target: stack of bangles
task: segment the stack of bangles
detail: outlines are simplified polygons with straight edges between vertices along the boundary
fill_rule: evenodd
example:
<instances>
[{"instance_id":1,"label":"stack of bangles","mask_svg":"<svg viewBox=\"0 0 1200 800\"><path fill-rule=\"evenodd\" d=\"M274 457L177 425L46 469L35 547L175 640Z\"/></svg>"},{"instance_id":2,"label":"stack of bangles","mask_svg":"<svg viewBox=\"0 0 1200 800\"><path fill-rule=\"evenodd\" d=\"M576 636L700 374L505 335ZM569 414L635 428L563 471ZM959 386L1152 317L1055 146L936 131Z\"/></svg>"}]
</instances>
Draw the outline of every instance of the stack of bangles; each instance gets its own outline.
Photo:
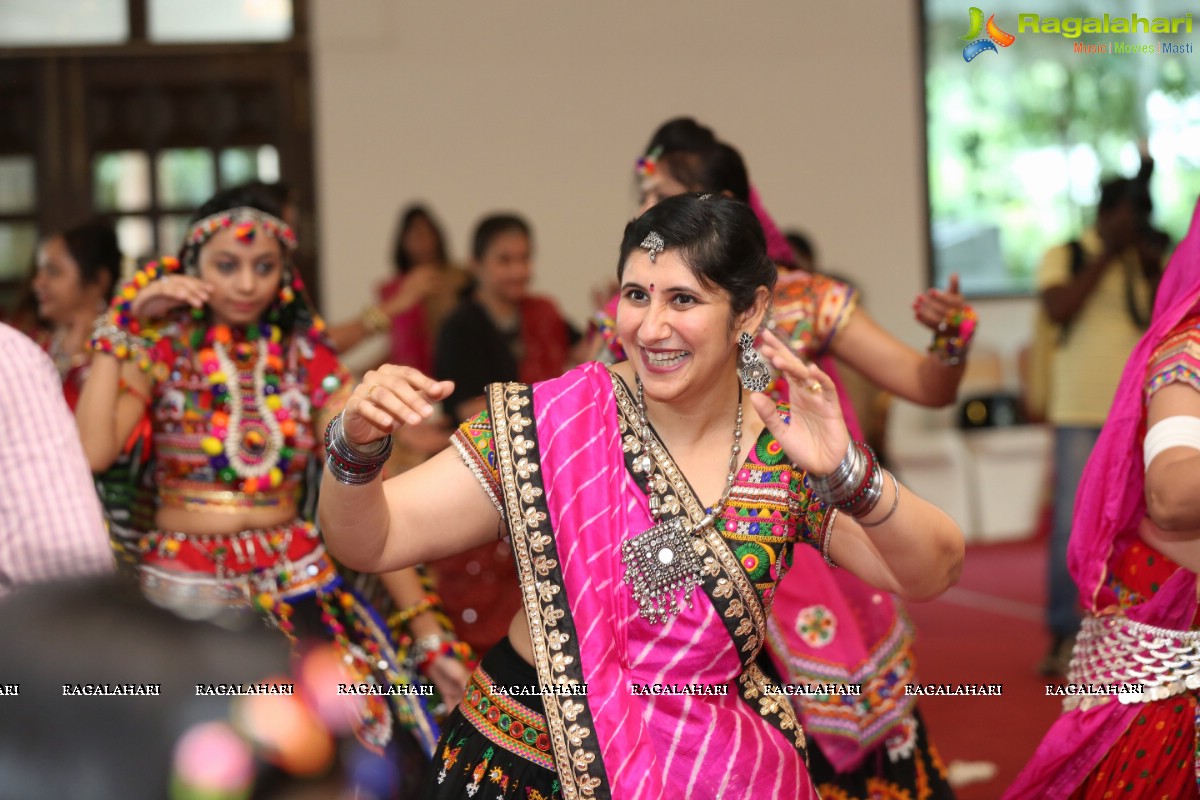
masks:
<instances>
[{"instance_id":1,"label":"stack of bangles","mask_svg":"<svg viewBox=\"0 0 1200 800\"><path fill-rule=\"evenodd\" d=\"M424 613L440 609L441 601L439 596L431 593L412 605L391 614L387 620L389 627L397 628L406 626L416 617Z\"/></svg>"},{"instance_id":2,"label":"stack of bangles","mask_svg":"<svg viewBox=\"0 0 1200 800\"><path fill-rule=\"evenodd\" d=\"M977 314L970 306L963 306L950 311L943 320L939 323L929 350L941 363L951 366L959 365L964 362L976 327Z\"/></svg>"},{"instance_id":3,"label":"stack of bangles","mask_svg":"<svg viewBox=\"0 0 1200 800\"><path fill-rule=\"evenodd\" d=\"M893 502L889 510L881 519L869 523L861 521L875 510L883 493L883 472L872 449L867 445L851 441L842 462L830 474L820 477L810 476L810 484L814 492L829 505L854 517L862 527L874 527L884 523L893 515L898 505L899 495L898 480L888 471L894 490Z\"/></svg>"},{"instance_id":4,"label":"stack of bangles","mask_svg":"<svg viewBox=\"0 0 1200 800\"><path fill-rule=\"evenodd\" d=\"M467 644L444 633L439 633L420 637L415 639L409 651L409 658L421 674L427 674L429 668L436 659L445 656L452 657L464 664L471 661L471 650Z\"/></svg>"},{"instance_id":5,"label":"stack of bangles","mask_svg":"<svg viewBox=\"0 0 1200 800\"><path fill-rule=\"evenodd\" d=\"M145 340L113 324L108 319L103 319L97 323L92 332L89 347L95 352L102 352L110 354L120 360L128 360L136 358L145 347Z\"/></svg>"},{"instance_id":6,"label":"stack of bangles","mask_svg":"<svg viewBox=\"0 0 1200 800\"><path fill-rule=\"evenodd\" d=\"M371 482L381 474L384 465L392 453L392 439L390 435L372 445L370 450L361 450L346 439L342 427L342 418L339 414L330 421L325 433L325 443L327 454L327 466L332 476L341 483L352 485L363 485Z\"/></svg>"}]
</instances>

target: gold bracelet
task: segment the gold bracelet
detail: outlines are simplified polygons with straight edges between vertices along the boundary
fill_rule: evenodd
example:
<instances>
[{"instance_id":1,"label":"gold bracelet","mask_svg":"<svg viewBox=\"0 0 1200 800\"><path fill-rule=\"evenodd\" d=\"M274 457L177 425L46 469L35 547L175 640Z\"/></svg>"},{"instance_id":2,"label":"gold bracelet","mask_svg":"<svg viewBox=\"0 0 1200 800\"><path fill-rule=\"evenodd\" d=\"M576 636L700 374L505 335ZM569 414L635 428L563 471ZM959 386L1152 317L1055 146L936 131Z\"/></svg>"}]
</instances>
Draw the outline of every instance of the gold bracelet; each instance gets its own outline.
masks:
<instances>
[{"instance_id":1,"label":"gold bracelet","mask_svg":"<svg viewBox=\"0 0 1200 800\"><path fill-rule=\"evenodd\" d=\"M391 318L378 306L373 305L365 307L360 316L360 321L367 330L373 333L380 333L389 329L391 324Z\"/></svg>"},{"instance_id":2,"label":"gold bracelet","mask_svg":"<svg viewBox=\"0 0 1200 800\"><path fill-rule=\"evenodd\" d=\"M427 596L420 601L413 605L393 613L388 619L388 623L389 627L400 627L406 625L416 617L423 613L433 610L439 602L436 598Z\"/></svg>"}]
</instances>

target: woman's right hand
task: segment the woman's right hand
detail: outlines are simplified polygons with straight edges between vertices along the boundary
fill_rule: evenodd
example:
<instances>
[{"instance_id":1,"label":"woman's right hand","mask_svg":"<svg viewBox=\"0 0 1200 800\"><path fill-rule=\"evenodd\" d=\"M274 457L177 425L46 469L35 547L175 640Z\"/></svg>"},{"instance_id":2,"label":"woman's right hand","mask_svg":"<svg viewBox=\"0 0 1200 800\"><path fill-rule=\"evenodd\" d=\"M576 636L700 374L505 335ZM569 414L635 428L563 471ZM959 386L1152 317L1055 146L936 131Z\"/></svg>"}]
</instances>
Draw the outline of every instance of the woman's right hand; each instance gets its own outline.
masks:
<instances>
[{"instance_id":1,"label":"woman's right hand","mask_svg":"<svg viewBox=\"0 0 1200 800\"><path fill-rule=\"evenodd\" d=\"M169 275L153 281L141 289L132 300L131 311L134 317L141 319L153 319L165 317L174 309L185 306L201 308L209 301L212 286L195 277L186 275Z\"/></svg>"},{"instance_id":2,"label":"woman's right hand","mask_svg":"<svg viewBox=\"0 0 1200 800\"><path fill-rule=\"evenodd\" d=\"M439 291L445 279L444 270L434 264L415 266L404 278L401 288L397 293L380 304L381 310L390 317L403 313L418 304L423 302Z\"/></svg>"},{"instance_id":3,"label":"woman's right hand","mask_svg":"<svg viewBox=\"0 0 1200 800\"><path fill-rule=\"evenodd\" d=\"M454 387L453 382L435 380L410 367L389 364L367 372L351 396L342 413L342 430L347 440L353 445L365 446L390 434L403 424L417 425L434 414L433 405L449 396Z\"/></svg>"}]
</instances>

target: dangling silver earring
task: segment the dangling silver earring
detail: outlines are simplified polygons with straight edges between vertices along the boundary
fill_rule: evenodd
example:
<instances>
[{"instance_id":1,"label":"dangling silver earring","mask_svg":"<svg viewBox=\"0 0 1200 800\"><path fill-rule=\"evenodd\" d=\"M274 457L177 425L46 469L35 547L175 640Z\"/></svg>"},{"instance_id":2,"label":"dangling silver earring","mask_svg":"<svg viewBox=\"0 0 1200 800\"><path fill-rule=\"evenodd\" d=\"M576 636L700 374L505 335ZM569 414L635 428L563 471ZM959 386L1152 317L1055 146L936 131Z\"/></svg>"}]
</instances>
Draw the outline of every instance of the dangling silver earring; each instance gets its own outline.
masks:
<instances>
[{"instance_id":1,"label":"dangling silver earring","mask_svg":"<svg viewBox=\"0 0 1200 800\"><path fill-rule=\"evenodd\" d=\"M738 373L741 384L746 390L754 392L761 392L766 389L770 381L770 375L767 365L760 355L754 348L754 337L745 331L739 335L740 361Z\"/></svg>"}]
</instances>

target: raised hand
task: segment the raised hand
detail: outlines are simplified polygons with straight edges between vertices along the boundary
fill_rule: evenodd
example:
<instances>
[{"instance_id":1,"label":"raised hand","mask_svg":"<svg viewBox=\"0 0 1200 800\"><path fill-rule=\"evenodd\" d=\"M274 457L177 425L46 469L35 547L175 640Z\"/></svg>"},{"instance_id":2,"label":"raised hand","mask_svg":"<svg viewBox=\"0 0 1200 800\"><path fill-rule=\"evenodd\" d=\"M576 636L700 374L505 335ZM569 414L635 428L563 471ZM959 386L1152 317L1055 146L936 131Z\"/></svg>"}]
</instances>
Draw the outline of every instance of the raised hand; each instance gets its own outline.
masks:
<instances>
[{"instance_id":1,"label":"raised hand","mask_svg":"<svg viewBox=\"0 0 1200 800\"><path fill-rule=\"evenodd\" d=\"M452 709L460 703L465 693L465 689L470 677L470 673L462 663L452 656L439 656L433 660L427 671L427 676L435 685L448 709Z\"/></svg>"},{"instance_id":2,"label":"raised hand","mask_svg":"<svg viewBox=\"0 0 1200 800\"><path fill-rule=\"evenodd\" d=\"M914 315L919 322L932 330L937 331L941 323L947 318L951 311L962 308L967 304L959 289L959 275L955 273L950 276L946 291L931 287L916 297L913 303Z\"/></svg>"},{"instance_id":3,"label":"raised hand","mask_svg":"<svg viewBox=\"0 0 1200 800\"><path fill-rule=\"evenodd\" d=\"M201 308L208 302L212 289L210 285L195 277L187 275L169 275L153 281L141 289L133 299L131 305L131 314L140 319L153 319L165 317L174 309L186 306Z\"/></svg>"},{"instance_id":4,"label":"raised hand","mask_svg":"<svg viewBox=\"0 0 1200 800\"><path fill-rule=\"evenodd\" d=\"M446 398L454 389L451 381L437 381L410 367L391 365L385 365L376 370L368 371L349 399L342 413L342 428L344 436L353 445L365 445L383 438L404 424L417 425L434 413L433 404Z\"/></svg>"},{"instance_id":5,"label":"raised hand","mask_svg":"<svg viewBox=\"0 0 1200 800\"><path fill-rule=\"evenodd\" d=\"M790 422L781 419L771 398L760 393L751 395L751 402L769 431L780 443L792 463L814 475L828 475L840 464L848 448L850 436L843 419L836 389L831 379L814 364L805 364L771 332L764 330L760 352L788 381L790 401Z\"/></svg>"},{"instance_id":6,"label":"raised hand","mask_svg":"<svg viewBox=\"0 0 1200 800\"><path fill-rule=\"evenodd\" d=\"M404 312L427 299L440 290L445 281L444 271L436 265L428 264L414 267L405 277L400 291L381 304L381 309L390 317Z\"/></svg>"}]
</instances>

